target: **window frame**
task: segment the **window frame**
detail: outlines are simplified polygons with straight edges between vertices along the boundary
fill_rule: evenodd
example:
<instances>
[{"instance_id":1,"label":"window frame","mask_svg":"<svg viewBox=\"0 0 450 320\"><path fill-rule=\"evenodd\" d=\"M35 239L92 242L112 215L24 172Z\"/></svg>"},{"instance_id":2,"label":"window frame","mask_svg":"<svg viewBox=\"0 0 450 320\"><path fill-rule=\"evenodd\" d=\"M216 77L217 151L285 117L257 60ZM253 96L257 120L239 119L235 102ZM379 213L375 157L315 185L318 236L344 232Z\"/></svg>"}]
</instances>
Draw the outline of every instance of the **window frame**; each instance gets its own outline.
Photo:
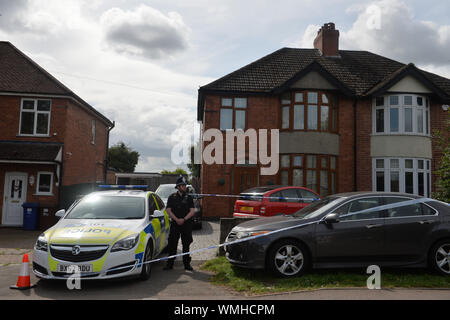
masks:
<instances>
[{"instance_id":1,"label":"window frame","mask_svg":"<svg viewBox=\"0 0 450 320\"><path fill-rule=\"evenodd\" d=\"M51 196L53 196L53 189L54 177L54 173L49 171L40 171L37 173L36 186L36 195ZM41 175L45 175L50 175L50 188L49 192L43 192L39 190L40 184Z\"/></svg>"},{"instance_id":2,"label":"window frame","mask_svg":"<svg viewBox=\"0 0 450 320\"><path fill-rule=\"evenodd\" d=\"M280 118L279 125L280 131L288 131L319 132L323 132L338 133L338 116L337 107L334 102L333 96L329 92L318 90L293 90L291 91L287 91L280 95ZM295 128L294 118L296 106L303 106L303 125L299 128ZM316 119L315 123L318 129L309 129L309 106L317 106ZM325 131L322 127L322 107L328 107L328 115L327 128ZM288 108L289 112L287 113L289 117L288 125L287 127L283 127L284 108ZM310 103L308 99L308 94L315 93L317 94L317 103ZM302 101L296 101L295 98L297 94L302 94ZM324 102L323 95L325 95L327 102ZM283 97L289 95L289 100Z\"/></svg>"},{"instance_id":3,"label":"window frame","mask_svg":"<svg viewBox=\"0 0 450 320\"><path fill-rule=\"evenodd\" d=\"M406 185L405 181L407 172L413 172L413 195L417 195L421 196L430 197L432 191L431 176L432 171L431 168L431 159L411 157L372 157L372 190L377 191L377 172L383 172L384 180L384 186L382 192L397 192L395 191L391 191L391 171L398 172L399 176L399 192L406 193ZM423 195L419 194L419 173L423 174L424 187L423 191ZM399 160L399 168L391 168L391 160ZM376 168L376 160L383 160L383 168ZM412 160L413 164L413 168L406 168L406 160ZM418 168L419 161L423 161L423 168Z\"/></svg>"},{"instance_id":4,"label":"window frame","mask_svg":"<svg viewBox=\"0 0 450 320\"><path fill-rule=\"evenodd\" d=\"M310 189L322 197L320 190L321 186L320 181L321 175L321 171L326 171L327 175L328 195L337 193L338 169L338 156L334 155L312 154L283 153L282 153L279 154L280 168L280 174L278 175L279 183L283 185L282 176L282 171L287 172L288 181L287 185L291 186L304 187ZM315 190L307 187L307 171L315 171L316 177L316 185L318 189ZM302 170L302 185L294 185L294 170ZM315 156L316 158L315 168L307 168L307 156ZM281 167L281 158L289 155L289 167ZM295 165L293 159L298 156L302 156L301 165ZM326 167L322 167L322 159L327 158L327 163ZM332 168L331 163L331 158L335 158L335 168ZM333 172L334 174L334 187L333 184Z\"/></svg>"},{"instance_id":5,"label":"window frame","mask_svg":"<svg viewBox=\"0 0 450 320\"><path fill-rule=\"evenodd\" d=\"M372 135L415 135L431 137L430 126L430 101L428 96L414 93L390 93L385 95L372 98ZM398 114L397 131L391 131L391 110L398 109ZM406 131L406 109L410 108L412 109L412 131ZM377 132L377 111L382 109L384 114L383 119L383 131ZM418 122L419 114L422 114L422 133L417 130L420 127ZM391 97L398 97L398 104L391 104ZM412 97L412 104L405 104L405 97ZM377 105L377 98L380 98L383 97L383 105ZM419 98L422 100L422 106L418 102Z\"/></svg>"},{"instance_id":6,"label":"window frame","mask_svg":"<svg viewBox=\"0 0 450 320\"><path fill-rule=\"evenodd\" d=\"M240 129L244 131L248 128L248 115L247 117L248 109L248 103L249 99L246 97L235 96L231 97L227 96L221 96L220 98L219 119L219 129L222 131L232 130L236 130ZM232 125L231 128L228 128L222 129L221 122L221 113L222 109L227 109L232 110L232 122L231 120ZM236 117L237 111L244 112L244 128L236 128ZM236 99L245 99L246 101L246 106L244 107L237 107L236 104ZM231 99L231 106L223 106L223 100L226 99Z\"/></svg>"},{"instance_id":7,"label":"window frame","mask_svg":"<svg viewBox=\"0 0 450 320\"><path fill-rule=\"evenodd\" d=\"M51 112L52 108L52 99L26 98L21 98L20 113L19 121L18 136L28 136L49 137L50 135ZM22 127L23 113L34 113L33 122L33 133L22 133ZM38 114L48 114L47 129L47 133L43 134L44 133L37 133L38 122ZM40 101L49 101L49 110L47 111L37 110L39 100ZM33 101L34 105L33 110L29 109L23 109L24 101Z\"/></svg>"}]
</instances>

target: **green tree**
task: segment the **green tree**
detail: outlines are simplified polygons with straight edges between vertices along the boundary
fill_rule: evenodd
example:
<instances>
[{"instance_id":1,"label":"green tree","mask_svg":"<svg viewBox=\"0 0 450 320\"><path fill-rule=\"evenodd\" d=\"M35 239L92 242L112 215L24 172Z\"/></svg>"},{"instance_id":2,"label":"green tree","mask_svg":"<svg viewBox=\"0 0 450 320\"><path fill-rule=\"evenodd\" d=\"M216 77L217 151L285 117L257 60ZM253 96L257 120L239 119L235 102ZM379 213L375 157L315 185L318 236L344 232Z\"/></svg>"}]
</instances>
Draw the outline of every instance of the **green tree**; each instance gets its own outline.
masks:
<instances>
[{"instance_id":1,"label":"green tree","mask_svg":"<svg viewBox=\"0 0 450 320\"><path fill-rule=\"evenodd\" d=\"M109 148L108 153L108 161L109 167L114 169L120 172L134 172L136 166L140 155L138 152L133 150L123 142L119 142L113 146Z\"/></svg>"},{"instance_id":2,"label":"green tree","mask_svg":"<svg viewBox=\"0 0 450 320\"><path fill-rule=\"evenodd\" d=\"M434 136L438 143L439 147L442 152L440 163L438 168L435 172L438 176L436 183L436 192L433 193L433 197L439 200L449 203L450 201L450 112L447 111L448 116L443 131L435 131Z\"/></svg>"},{"instance_id":3,"label":"green tree","mask_svg":"<svg viewBox=\"0 0 450 320\"><path fill-rule=\"evenodd\" d=\"M194 161L194 155L195 147L193 144L190 149L190 159L191 161L187 166L190 172L192 177L200 178L200 173L201 165L199 164L195 164Z\"/></svg>"},{"instance_id":4,"label":"green tree","mask_svg":"<svg viewBox=\"0 0 450 320\"><path fill-rule=\"evenodd\" d=\"M161 174L172 174L183 175L187 175L187 173L184 169L180 168L175 169L177 170L171 171L167 170L163 170L162 169Z\"/></svg>"}]
</instances>

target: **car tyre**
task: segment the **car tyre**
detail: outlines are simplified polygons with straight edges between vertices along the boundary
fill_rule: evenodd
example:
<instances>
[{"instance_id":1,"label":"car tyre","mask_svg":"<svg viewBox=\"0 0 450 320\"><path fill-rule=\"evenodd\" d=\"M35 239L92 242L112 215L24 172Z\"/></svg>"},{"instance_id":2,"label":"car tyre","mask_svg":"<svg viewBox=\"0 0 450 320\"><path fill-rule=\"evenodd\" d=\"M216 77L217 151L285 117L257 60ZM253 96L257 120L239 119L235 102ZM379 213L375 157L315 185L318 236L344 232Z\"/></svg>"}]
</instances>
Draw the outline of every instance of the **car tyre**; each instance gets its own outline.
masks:
<instances>
[{"instance_id":1,"label":"car tyre","mask_svg":"<svg viewBox=\"0 0 450 320\"><path fill-rule=\"evenodd\" d=\"M310 262L308 251L306 250L305 246L298 241L291 239L285 239L287 240L282 240L273 245L269 251L267 260L269 269L276 275L282 277L292 277L302 275L308 267Z\"/></svg>"},{"instance_id":2,"label":"car tyre","mask_svg":"<svg viewBox=\"0 0 450 320\"><path fill-rule=\"evenodd\" d=\"M152 265L151 263L144 263L150 261L151 261L153 256L153 249L151 244L149 243L146 248L143 259L144 265L143 263L141 272L140 276L140 279L144 281L149 279L151 275L151 271Z\"/></svg>"},{"instance_id":3,"label":"car tyre","mask_svg":"<svg viewBox=\"0 0 450 320\"><path fill-rule=\"evenodd\" d=\"M429 265L432 270L442 275L450 276L450 239L446 239L438 242L431 248L429 258Z\"/></svg>"}]
</instances>

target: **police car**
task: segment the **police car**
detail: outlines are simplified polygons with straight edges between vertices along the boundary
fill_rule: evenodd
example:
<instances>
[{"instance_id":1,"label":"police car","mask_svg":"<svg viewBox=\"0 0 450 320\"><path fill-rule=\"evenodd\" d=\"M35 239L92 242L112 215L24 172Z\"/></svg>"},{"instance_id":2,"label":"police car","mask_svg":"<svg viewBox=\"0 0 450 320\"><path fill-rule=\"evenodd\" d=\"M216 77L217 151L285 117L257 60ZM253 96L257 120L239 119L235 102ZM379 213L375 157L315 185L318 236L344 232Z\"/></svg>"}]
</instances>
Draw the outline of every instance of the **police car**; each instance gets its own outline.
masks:
<instances>
[{"instance_id":1,"label":"police car","mask_svg":"<svg viewBox=\"0 0 450 320\"><path fill-rule=\"evenodd\" d=\"M151 260L161 253L167 245L170 226L169 217L164 207L164 203L155 193L137 190L111 190L90 193L72 205L67 211L63 210L58 211L56 215L62 218L55 225L40 235L35 245L33 257L33 271L36 276L45 279L68 279L76 269L82 279L103 279L137 275L143 280L149 279L151 272L151 263L143 263Z\"/></svg>"}]
</instances>

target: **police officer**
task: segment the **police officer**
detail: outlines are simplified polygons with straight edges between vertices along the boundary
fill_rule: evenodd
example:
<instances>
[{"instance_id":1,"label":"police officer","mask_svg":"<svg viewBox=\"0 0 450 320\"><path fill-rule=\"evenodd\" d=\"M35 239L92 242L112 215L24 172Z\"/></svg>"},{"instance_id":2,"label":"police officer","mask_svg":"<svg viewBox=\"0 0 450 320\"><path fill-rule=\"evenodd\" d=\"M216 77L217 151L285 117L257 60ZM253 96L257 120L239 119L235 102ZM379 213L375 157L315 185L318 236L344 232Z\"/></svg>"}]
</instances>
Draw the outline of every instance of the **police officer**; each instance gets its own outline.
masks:
<instances>
[{"instance_id":1,"label":"police officer","mask_svg":"<svg viewBox=\"0 0 450 320\"><path fill-rule=\"evenodd\" d=\"M178 241L181 235L182 247L183 253L189 252L189 247L193 240L192 235L192 218L195 212L193 198L187 194L187 186L186 179L181 175L177 180L176 184L177 192L176 192L169 196L166 210L171 218L172 218L168 243L168 250L169 256L175 255L177 251ZM189 255L183 255L183 261L185 269L192 271L193 269L190 263L191 259ZM170 258L163 270L169 270L173 268L175 258Z\"/></svg>"}]
</instances>

